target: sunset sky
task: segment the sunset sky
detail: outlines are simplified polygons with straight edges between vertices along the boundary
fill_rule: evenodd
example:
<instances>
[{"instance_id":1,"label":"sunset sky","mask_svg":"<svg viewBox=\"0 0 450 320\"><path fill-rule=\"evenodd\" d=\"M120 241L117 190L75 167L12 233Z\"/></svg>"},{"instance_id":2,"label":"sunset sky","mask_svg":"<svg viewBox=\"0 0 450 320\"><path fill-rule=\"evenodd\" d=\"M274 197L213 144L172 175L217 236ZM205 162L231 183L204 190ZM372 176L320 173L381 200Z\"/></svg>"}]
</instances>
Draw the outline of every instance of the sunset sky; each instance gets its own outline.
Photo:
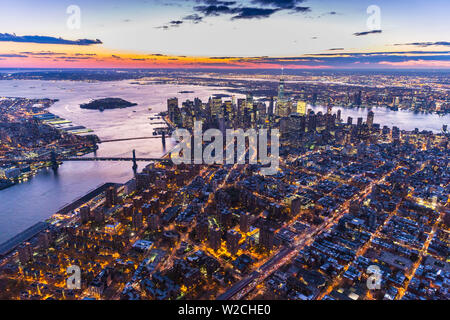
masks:
<instances>
[{"instance_id":1,"label":"sunset sky","mask_svg":"<svg viewBox=\"0 0 450 320\"><path fill-rule=\"evenodd\" d=\"M243 1L211 0L130 0L126 1L50 0L0 0L1 13L0 26L0 68L79 68L83 67L102 68L269 68L385 68L450 68L450 22L448 15L450 4L448 0L415 1L313 0L247 0ZM380 9L379 25L368 26L367 21L370 17L366 9L371 5L377 5ZM66 11L70 5L76 5L80 10L80 20ZM80 29L68 27L68 18L72 26L74 21L79 22Z\"/></svg>"}]
</instances>

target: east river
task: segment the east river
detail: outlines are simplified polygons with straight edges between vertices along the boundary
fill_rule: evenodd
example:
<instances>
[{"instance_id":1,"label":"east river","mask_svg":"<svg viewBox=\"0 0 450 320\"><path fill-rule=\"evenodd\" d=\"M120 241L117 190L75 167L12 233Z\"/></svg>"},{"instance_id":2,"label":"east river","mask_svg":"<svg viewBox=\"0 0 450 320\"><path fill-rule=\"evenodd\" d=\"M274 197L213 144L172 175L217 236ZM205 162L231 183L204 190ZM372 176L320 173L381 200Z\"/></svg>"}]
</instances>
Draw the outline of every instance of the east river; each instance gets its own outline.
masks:
<instances>
[{"instance_id":1,"label":"east river","mask_svg":"<svg viewBox=\"0 0 450 320\"><path fill-rule=\"evenodd\" d=\"M130 80L113 82L91 82L22 80L0 81L0 96L10 97L43 98L60 99L48 110L62 118L72 121L74 125L81 125L93 130L102 140L152 136L153 128L164 125L151 123L163 120L149 120L150 115L166 110L166 100L171 97L178 97L180 106L182 101L198 97L204 101L213 94L228 94L221 88L180 85L169 85L153 84L139 85ZM65 204L69 203L105 182L124 183L134 176L130 162L65 162L59 168L57 174L50 170L43 170L27 181L0 191L0 244L36 223L48 218ZM384 108L374 108L375 122L391 127L395 125L401 129L410 130L414 129L440 131L444 123L449 125L450 115L440 116L433 114L424 114L405 111L391 111ZM167 150L163 149L160 139L149 139L147 140L132 140L100 144L96 154L100 156L123 156L130 157L134 148L138 157L161 157ZM131 108L100 111L80 109L79 104L106 97L117 97L139 104ZM341 109L344 122L350 115L355 121L359 117L366 117L368 109ZM319 106L312 108L316 111L326 112L325 108ZM169 139L165 148L170 149L174 144ZM140 163L138 168L142 169L145 164ZM341 108L333 108L334 112Z\"/></svg>"}]
</instances>

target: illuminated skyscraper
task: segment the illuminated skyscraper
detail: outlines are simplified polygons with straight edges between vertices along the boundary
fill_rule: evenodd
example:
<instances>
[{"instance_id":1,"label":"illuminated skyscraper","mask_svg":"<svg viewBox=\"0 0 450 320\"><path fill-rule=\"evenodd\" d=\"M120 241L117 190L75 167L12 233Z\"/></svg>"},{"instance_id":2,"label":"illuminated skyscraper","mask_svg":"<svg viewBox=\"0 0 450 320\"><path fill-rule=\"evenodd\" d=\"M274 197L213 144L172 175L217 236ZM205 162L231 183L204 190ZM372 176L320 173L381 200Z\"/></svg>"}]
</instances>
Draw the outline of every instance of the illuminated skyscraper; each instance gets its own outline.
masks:
<instances>
[{"instance_id":1,"label":"illuminated skyscraper","mask_svg":"<svg viewBox=\"0 0 450 320\"><path fill-rule=\"evenodd\" d=\"M176 120L178 110L178 100L175 96L175 98L171 98L167 100L168 112L169 119L173 122L177 121Z\"/></svg>"},{"instance_id":2,"label":"illuminated skyscraper","mask_svg":"<svg viewBox=\"0 0 450 320\"><path fill-rule=\"evenodd\" d=\"M306 102L302 101L298 101L297 106L297 110L295 111L301 115L306 115Z\"/></svg>"},{"instance_id":3,"label":"illuminated skyscraper","mask_svg":"<svg viewBox=\"0 0 450 320\"><path fill-rule=\"evenodd\" d=\"M246 101L246 108L250 113L253 109L253 98L252 94L247 94Z\"/></svg>"}]
</instances>

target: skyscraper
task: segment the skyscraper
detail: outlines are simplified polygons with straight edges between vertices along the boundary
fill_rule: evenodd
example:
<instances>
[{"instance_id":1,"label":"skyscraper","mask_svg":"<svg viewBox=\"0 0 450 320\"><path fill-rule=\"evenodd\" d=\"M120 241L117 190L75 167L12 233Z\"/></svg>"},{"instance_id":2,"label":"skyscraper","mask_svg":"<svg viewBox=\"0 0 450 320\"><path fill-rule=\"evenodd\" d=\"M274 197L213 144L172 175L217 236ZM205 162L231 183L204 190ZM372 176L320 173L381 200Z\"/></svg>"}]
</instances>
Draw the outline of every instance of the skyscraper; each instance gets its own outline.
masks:
<instances>
[{"instance_id":1,"label":"skyscraper","mask_svg":"<svg viewBox=\"0 0 450 320\"><path fill-rule=\"evenodd\" d=\"M240 231L246 233L249 231L250 221L250 213L248 212L242 212L240 215L239 223L240 227Z\"/></svg>"},{"instance_id":2,"label":"skyscraper","mask_svg":"<svg viewBox=\"0 0 450 320\"><path fill-rule=\"evenodd\" d=\"M372 128L374 119L374 113L373 111L369 111L367 115L367 120L366 122L369 128Z\"/></svg>"},{"instance_id":3,"label":"skyscraper","mask_svg":"<svg viewBox=\"0 0 450 320\"><path fill-rule=\"evenodd\" d=\"M27 242L18 247L18 252L19 260L21 264L25 264L31 260L33 256L33 253L31 245L29 242Z\"/></svg>"},{"instance_id":4,"label":"skyscraper","mask_svg":"<svg viewBox=\"0 0 450 320\"><path fill-rule=\"evenodd\" d=\"M234 230L229 230L227 233L227 238L226 243L228 252L229 252L233 255L235 255L237 252L239 248L239 240L241 239L241 235L237 232Z\"/></svg>"},{"instance_id":5,"label":"skyscraper","mask_svg":"<svg viewBox=\"0 0 450 320\"><path fill-rule=\"evenodd\" d=\"M221 231L219 228L215 227L216 228L211 228L209 232L209 238L208 240L210 248L211 248L216 251L220 248L221 244Z\"/></svg>"},{"instance_id":6,"label":"skyscraper","mask_svg":"<svg viewBox=\"0 0 450 320\"><path fill-rule=\"evenodd\" d=\"M268 250L272 250L273 246L275 229L270 227L265 226L260 229L259 242L259 244L263 246L264 248Z\"/></svg>"},{"instance_id":7,"label":"skyscraper","mask_svg":"<svg viewBox=\"0 0 450 320\"><path fill-rule=\"evenodd\" d=\"M175 97L167 100L168 112L169 119L173 122L175 121L176 115L176 109L178 109L178 99Z\"/></svg>"},{"instance_id":8,"label":"skyscraper","mask_svg":"<svg viewBox=\"0 0 450 320\"><path fill-rule=\"evenodd\" d=\"M302 101L299 100L297 104L297 108L296 112L300 114L301 115L306 115L306 102Z\"/></svg>"},{"instance_id":9,"label":"skyscraper","mask_svg":"<svg viewBox=\"0 0 450 320\"><path fill-rule=\"evenodd\" d=\"M81 221L83 224L88 222L90 218L90 207L87 205L86 205L80 208L80 215Z\"/></svg>"},{"instance_id":10,"label":"skyscraper","mask_svg":"<svg viewBox=\"0 0 450 320\"><path fill-rule=\"evenodd\" d=\"M115 187L112 186L105 190L105 206L107 207L111 207L117 204L117 192Z\"/></svg>"}]
</instances>

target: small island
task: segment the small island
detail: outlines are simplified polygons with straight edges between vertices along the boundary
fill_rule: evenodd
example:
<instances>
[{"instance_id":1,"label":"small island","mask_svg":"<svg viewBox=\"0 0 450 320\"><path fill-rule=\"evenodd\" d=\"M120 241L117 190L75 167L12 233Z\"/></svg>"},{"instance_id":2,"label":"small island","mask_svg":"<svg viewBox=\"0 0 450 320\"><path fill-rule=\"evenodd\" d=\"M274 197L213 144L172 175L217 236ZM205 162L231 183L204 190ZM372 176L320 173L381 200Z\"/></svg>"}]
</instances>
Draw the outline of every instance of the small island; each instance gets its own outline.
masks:
<instances>
[{"instance_id":1,"label":"small island","mask_svg":"<svg viewBox=\"0 0 450 320\"><path fill-rule=\"evenodd\" d=\"M97 110L103 111L104 110L122 108L132 107L137 105L136 103L132 103L123 99L119 98L104 98L102 99L92 100L91 102L84 104L80 104L80 108L84 109Z\"/></svg>"}]
</instances>

